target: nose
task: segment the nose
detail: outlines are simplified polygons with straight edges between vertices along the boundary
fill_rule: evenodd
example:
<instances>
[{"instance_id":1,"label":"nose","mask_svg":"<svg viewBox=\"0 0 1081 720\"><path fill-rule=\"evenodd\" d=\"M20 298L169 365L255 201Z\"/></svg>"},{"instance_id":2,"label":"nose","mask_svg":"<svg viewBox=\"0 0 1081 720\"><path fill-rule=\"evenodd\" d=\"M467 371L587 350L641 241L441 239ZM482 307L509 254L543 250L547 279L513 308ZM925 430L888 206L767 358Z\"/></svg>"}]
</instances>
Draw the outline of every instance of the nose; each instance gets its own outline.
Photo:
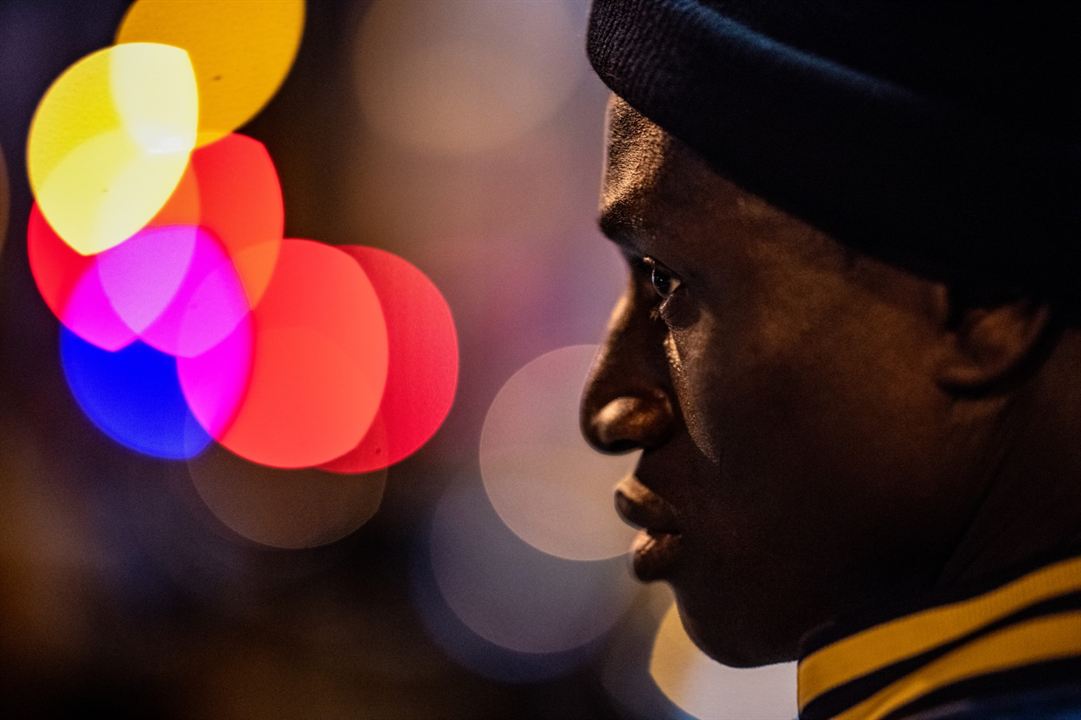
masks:
<instances>
[{"instance_id":1,"label":"nose","mask_svg":"<svg viewBox=\"0 0 1081 720\"><path fill-rule=\"evenodd\" d=\"M583 393L580 411L580 422L583 435L594 448L604 453L621 453L636 449L651 449L663 444L670 436L675 422L671 382L664 351L665 328L663 324L650 317L650 307L636 299L633 292L627 293L616 306L611 319L607 336L595 361Z\"/></svg>"}]
</instances>

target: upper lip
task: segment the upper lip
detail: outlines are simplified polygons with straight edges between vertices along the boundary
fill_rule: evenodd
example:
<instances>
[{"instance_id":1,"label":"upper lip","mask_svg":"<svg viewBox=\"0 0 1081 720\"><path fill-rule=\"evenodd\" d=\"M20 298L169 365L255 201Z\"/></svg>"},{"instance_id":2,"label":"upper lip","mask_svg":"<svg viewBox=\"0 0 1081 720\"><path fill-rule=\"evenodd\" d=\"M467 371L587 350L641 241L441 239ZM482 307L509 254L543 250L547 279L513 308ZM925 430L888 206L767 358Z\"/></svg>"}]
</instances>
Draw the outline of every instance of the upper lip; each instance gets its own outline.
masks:
<instances>
[{"instance_id":1,"label":"upper lip","mask_svg":"<svg viewBox=\"0 0 1081 720\"><path fill-rule=\"evenodd\" d=\"M681 530L676 511L669 503L645 485L636 477L632 475L621 481L617 486L615 492L615 502L618 513L629 523L655 533L679 534Z\"/></svg>"}]
</instances>

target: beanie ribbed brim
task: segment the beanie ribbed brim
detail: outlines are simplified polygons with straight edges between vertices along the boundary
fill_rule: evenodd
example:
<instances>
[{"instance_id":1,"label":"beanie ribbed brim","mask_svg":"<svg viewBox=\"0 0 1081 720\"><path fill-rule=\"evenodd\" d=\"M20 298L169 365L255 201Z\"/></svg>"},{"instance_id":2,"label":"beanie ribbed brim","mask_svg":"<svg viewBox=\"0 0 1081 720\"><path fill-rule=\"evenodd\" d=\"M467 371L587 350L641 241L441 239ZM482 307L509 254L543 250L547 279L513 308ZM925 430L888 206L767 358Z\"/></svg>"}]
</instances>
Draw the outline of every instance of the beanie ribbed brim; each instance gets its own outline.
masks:
<instances>
[{"instance_id":1,"label":"beanie ribbed brim","mask_svg":"<svg viewBox=\"0 0 1081 720\"><path fill-rule=\"evenodd\" d=\"M968 271L1012 276L1061 292L1076 293L1081 255L1081 149L1076 121L1080 104L1076 71L1059 68L1057 57L1002 50L1003 57L970 58L973 43L958 41L955 48L931 45L914 22L883 23L882 16L862 11L848 27L807 21L807 9L795 2L778 11L779 3L697 2L690 0L595 0L590 21L587 53L600 78L630 105L697 151L722 175L845 242L930 273L954 275ZM861 38L856 50L844 50L844 33ZM1031 63L1039 81L1028 82L1020 64ZM980 38L960 27L958 38ZM1078 37L1069 29L1058 28L1065 37ZM822 13L839 3L823 2Z\"/></svg>"}]
</instances>

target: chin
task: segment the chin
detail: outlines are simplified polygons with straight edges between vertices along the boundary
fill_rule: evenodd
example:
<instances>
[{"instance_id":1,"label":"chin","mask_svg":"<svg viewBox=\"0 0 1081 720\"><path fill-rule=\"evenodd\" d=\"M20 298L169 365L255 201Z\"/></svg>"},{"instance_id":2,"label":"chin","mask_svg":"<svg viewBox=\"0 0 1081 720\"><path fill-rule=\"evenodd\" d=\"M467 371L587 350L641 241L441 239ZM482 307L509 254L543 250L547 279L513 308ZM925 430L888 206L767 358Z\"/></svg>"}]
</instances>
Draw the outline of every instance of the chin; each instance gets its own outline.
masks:
<instances>
[{"instance_id":1,"label":"chin","mask_svg":"<svg viewBox=\"0 0 1081 720\"><path fill-rule=\"evenodd\" d=\"M763 618L749 617L746 612L741 613L730 611L725 603L709 600L698 602L675 589L679 614L685 630L696 646L711 658L724 665L735 668L748 668L796 660L800 634L779 632L775 622L765 622Z\"/></svg>"}]
</instances>

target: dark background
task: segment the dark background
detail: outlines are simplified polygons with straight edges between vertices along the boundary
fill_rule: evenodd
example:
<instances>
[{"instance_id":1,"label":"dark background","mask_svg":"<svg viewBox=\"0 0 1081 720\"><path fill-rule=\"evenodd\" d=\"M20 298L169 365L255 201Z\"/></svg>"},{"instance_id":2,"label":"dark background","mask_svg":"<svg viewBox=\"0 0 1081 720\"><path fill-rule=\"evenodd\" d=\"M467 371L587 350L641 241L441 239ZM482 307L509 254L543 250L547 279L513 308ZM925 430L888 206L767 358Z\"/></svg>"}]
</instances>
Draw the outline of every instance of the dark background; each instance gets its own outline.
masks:
<instances>
[{"instance_id":1,"label":"dark background","mask_svg":"<svg viewBox=\"0 0 1081 720\"><path fill-rule=\"evenodd\" d=\"M410 2L407 29L388 41L368 25L369 3L326 0L309 3L304 38L293 70L267 107L241 131L265 143L276 164L284 192L287 237L372 245L400 253L427 273L443 292L457 320L461 364L457 401L441 431L419 453L389 469L378 513L336 542L302 550L278 550L250 541L211 514L193 488L187 464L145 458L107 439L82 413L68 391L58 357L58 323L38 296L27 265L25 223L31 205L23 152L33 110L50 83L75 60L110 43L129 2L0 0L0 142L10 177L10 216L0 266L0 715L6 717L301 718L682 718L647 676L650 641L669 599L662 590L638 591L609 631L555 655L513 652L475 636L440 600L426 553L432 511L448 486L478 487L478 440L486 411L504 382L527 362L552 349L598 341L624 278L619 259L593 226L601 166L605 90L589 70L584 55L586 0L532 2L532 15L565 23L538 28L520 0ZM395 42L434 47L436 42L463 42L486 52L434 90L436 100L390 120L435 140L431 146L388 135L371 103L414 91ZM507 81L499 52L522 57L527 74ZM475 124L474 135L439 134L461 116ZM610 572L623 558L589 565L583 572ZM561 581L554 576L534 579L546 588Z\"/></svg>"}]
</instances>

